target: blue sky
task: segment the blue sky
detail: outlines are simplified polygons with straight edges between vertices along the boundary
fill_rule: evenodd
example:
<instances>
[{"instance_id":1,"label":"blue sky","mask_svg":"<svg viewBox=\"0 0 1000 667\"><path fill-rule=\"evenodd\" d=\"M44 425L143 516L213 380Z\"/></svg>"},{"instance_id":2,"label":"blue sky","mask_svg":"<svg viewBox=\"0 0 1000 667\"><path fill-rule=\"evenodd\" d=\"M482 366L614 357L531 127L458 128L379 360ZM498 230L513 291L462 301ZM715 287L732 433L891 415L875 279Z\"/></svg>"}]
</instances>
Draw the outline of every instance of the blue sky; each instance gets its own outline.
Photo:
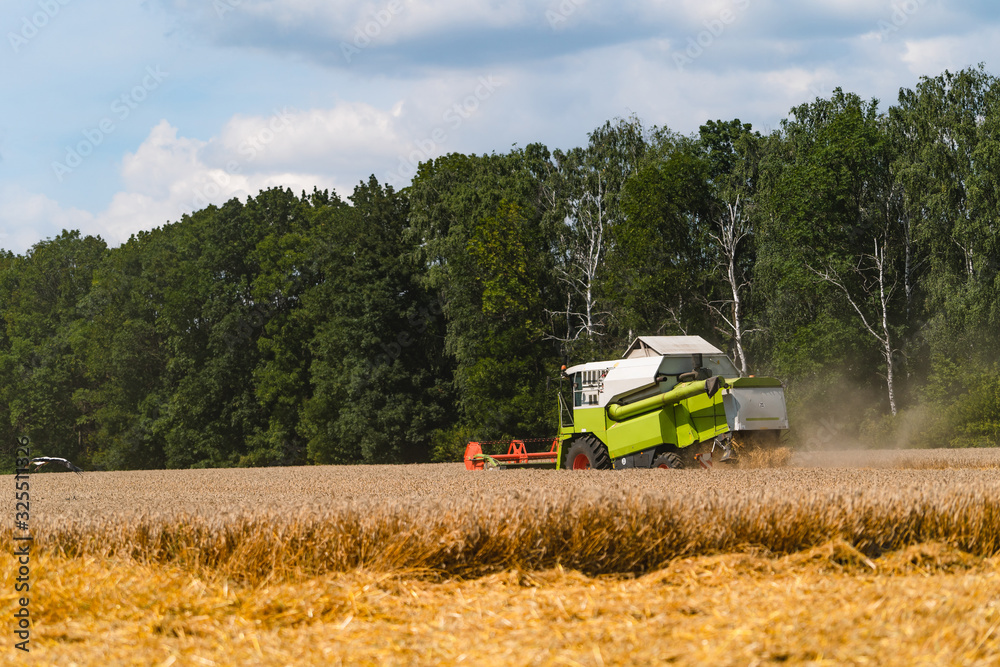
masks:
<instances>
[{"instance_id":1,"label":"blue sky","mask_svg":"<svg viewBox=\"0 0 1000 667\"><path fill-rule=\"evenodd\" d=\"M764 132L777 127L790 108L840 87L891 105L901 87L913 87L920 78L981 63L994 74L1000 40L1000 6L991 2L828 0L800 3L781 0L538 0L374 0L365 2L326 0L7 0L0 12L0 72L6 93L0 100L0 247L19 252L67 228L101 236L112 245L197 209L277 185L303 190L334 188L343 197L371 174L398 187L406 184L418 161L450 152L501 152L536 141L558 149L586 144L587 133L608 119L636 114L646 123L690 133L706 120L738 118Z\"/></svg>"}]
</instances>

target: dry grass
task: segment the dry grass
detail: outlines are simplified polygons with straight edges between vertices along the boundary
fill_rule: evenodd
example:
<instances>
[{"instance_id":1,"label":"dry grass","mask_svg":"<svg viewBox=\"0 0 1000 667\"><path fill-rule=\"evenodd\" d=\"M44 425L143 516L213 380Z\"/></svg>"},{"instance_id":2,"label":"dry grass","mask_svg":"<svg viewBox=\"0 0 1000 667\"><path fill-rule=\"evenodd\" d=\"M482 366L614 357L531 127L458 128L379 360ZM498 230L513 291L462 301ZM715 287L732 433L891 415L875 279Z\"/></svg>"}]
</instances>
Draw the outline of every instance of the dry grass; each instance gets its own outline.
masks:
<instances>
[{"instance_id":1,"label":"dry grass","mask_svg":"<svg viewBox=\"0 0 1000 667\"><path fill-rule=\"evenodd\" d=\"M1000 452L981 451L957 457L951 452L880 453L868 469L804 467L804 455L761 457L763 468L702 471L506 471L472 474L459 465L343 467L32 475L31 480L33 532L32 597L36 664L419 664L459 662L509 664L749 664L755 662L995 664L1000 657L1000 607L992 595L1000 583ZM8 618L14 603L11 558L5 552L0 614ZM12 529L6 523L0 535L9 545ZM9 641L0 656L12 655Z\"/></svg>"},{"instance_id":2,"label":"dry grass","mask_svg":"<svg viewBox=\"0 0 1000 667\"><path fill-rule=\"evenodd\" d=\"M235 584L217 576L204 578L171 566L44 556L33 565L38 586L32 609L35 619L31 655L15 655L9 641L0 646L0 662L48 665L308 665L410 665L421 664L570 665L686 664L690 665L807 664L996 664L1000 657L1000 609L993 594L1000 586L1000 564L932 543L911 548L871 561L845 543L832 543L778 559L736 554L676 560L668 568L640 577L590 577L560 569L537 572L508 571L473 580L434 580L402 573L351 572L258 587ZM10 568L5 567L0 607L5 615L10 605Z\"/></svg>"}]
</instances>

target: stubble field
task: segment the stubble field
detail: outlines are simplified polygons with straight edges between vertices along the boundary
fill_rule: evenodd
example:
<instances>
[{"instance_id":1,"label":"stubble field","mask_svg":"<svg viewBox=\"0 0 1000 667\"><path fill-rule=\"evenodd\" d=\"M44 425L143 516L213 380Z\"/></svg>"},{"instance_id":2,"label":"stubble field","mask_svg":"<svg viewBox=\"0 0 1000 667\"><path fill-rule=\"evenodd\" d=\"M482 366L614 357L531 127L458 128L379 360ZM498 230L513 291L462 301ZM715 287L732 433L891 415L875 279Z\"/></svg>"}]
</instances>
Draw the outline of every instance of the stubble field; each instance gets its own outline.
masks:
<instances>
[{"instance_id":1,"label":"stubble field","mask_svg":"<svg viewBox=\"0 0 1000 667\"><path fill-rule=\"evenodd\" d=\"M33 664L707 664L798 663L821 664L996 664L1000 652L1000 449L950 451L838 452L796 454L787 467L704 471L467 471L459 464L31 475L31 525L35 540L31 566L32 652L19 655L8 638L0 656ZM14 561L7 548L0 606L5 619L16 609ZM12 545L12 525L6 521L0 535Z\"/></svg>"}]
</instances>

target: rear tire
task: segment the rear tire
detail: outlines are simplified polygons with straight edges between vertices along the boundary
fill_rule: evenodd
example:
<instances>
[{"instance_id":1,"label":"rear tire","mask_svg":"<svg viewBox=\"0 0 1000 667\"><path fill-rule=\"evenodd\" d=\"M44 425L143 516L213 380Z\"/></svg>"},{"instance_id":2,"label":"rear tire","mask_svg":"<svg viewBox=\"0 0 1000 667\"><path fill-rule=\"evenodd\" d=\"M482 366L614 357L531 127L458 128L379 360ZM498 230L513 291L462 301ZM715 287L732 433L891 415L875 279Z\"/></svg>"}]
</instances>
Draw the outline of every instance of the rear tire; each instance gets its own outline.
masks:
<instances>
[{"instance_id":1,"label":"rear tire","mask_svg":"<svg viewBox=\"0 0 1000 667\"><path fill-rule=\"evenodd\" d=\"M673 452L662 452L653 459L652 468L677 469L682 469L685 467L683 462L679 455Z\"/></svg>"},{"instance_id":2,"label":"rear tire","mask_svg":"<svg viewBox=\"0 0 1000 667\"><path fill-rule=\"evenodd\" d=\"M575 470L596 469L610 469L612 465L607 449L603 443L593 436L583 436L571 440L564 456L563 468Z\"/></svg>"}]
</instances>

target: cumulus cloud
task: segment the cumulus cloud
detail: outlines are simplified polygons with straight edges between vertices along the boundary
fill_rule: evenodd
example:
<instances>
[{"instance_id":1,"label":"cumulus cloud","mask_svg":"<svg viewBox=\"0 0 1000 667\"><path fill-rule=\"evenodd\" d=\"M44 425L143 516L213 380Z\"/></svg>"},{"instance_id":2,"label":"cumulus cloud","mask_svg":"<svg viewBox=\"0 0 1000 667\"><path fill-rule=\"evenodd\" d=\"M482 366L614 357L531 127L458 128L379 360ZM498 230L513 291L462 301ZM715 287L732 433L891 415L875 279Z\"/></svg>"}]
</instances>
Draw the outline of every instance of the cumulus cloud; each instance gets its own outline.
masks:
<instances>
[{"instance_id":1,"label":"cumulus cloud","mask_svg":"<svg viewBox=\"0 0 1000 667\"><path fill-rule=\"evenodd\" d=\"M388 111L361 103L344 103L328 109L299 110L287 108L276 109L270 116L248 116L240 114L230 119L209 147L208 153L218 159L224 158L245 162L300 169L304 166L329 171L339 171L356 166L356 157L367 154L376 158L392 157L400 143L401 102Z\"/></svg>"},{"instance_id":2,"label":"cumulus cloud","mask_svg":"<svg viewBox=\"0 0 1000 667\"><path fill-rule=\"evenodd\" d=\"M121 173L126 187L133 193L160 199L167 197L176 186L190 179L191 174L203 168L198 156L206 143L195 139L178 138L176 129L164 119L153 128L147 138L134 153L128 153L123 157Z\"/></svg>"},{"instance_id":3,"label":"cumulus cloud","mask_svg":"<svg viewBox=\"0 0 1000 667\"><path fill-rule=\"evenodd\" d=\"M228 123L221 137L206 141L179 136L177 129L165 120L160 121L134 153L127 153L122 160L121 176L126 189L113 195L107 208L96 216L84 227L102 234L109 242L121 243L138 230L156 227L211 204L220 205L232 198L244 199L270 187L288 187L295 192L312 190L314 186L331 187L331 177L322 174L274 168L281 161L283 130L290 119L238 117ZM232 145L233 126L246 129L250 138L246 144ZM275 156L268 157L269 150L274 150Z\"/></svg>"},{"instance_id":4,"label":"cumulus cloud","mask_svg":"<svg viewBox=\"0 0 1000 667\"><path fill-rule=\"evenodd\" d=\"M93 215L77 208L64 208L56 201L44 195L30 192L20 186L12 185L0 186L0 248L22 252L41 239L54 237L64 230L80 229L91 224L93 220Z\"/></svg>"},{"instance_id":5,"label":"cumulus cloud","mask_svg":"<svg viewBox=\"0 0 1000 667\"><path fill-rule=\"evenodd\" d=\"M947 35L929 38L905 40L901 58L914 76L933 76L947 69L954 71L983 62L990 61L995 54L995 45L1000 38L1000 29L992 26L975 31L974 35Z\"/></svg>"},{"instance_id":6,"label":"cumulus cloud","mask_svg":"<svg viewBox=\"0 0 1000 667\"><path fill-rule=\"evenodd\" d=\"M366 126L363 121L348 121L349 111L331 109L328 113L308 111L279 120L274 117L235 116L216 138L206 141L178 136L178 130L165 120L160 121L137 149L122 158L120 174L124 189L112 195L106 209L95 214L73 208L65 208L46 196L10 186L0 190L0 246L22 252L41 237L51 237L64 229L80 229L84 234L99 235L112 245L122 243L137 231L151 229L211 204L220 205L232 198L244 199L270 187L287 187L296 192L332 188L344 195L347 188L331 174L281 168L281 163L293 163L296 150L311 139L316 144L304 155L318 163L321 150L336 154L339 148L356 149L358 138L350 132ZM298 137L280 124L302 122Z\"/></svg>"},{"instance_id":7,"label":"cumulus cloud","mask_svg":"<svg viewBox=\"0 0 1000 667\"><path fill-rule=\"evenodd\" d=\"M464 126L466 133L502 81L492 76L460 77L446 84L434 83L428 87L442 101L438 104L425 103L427 89L417 86L408 98L397 100L388 109L351 101L328 108L305 109L279 108L266 115L237 114L229 118L215 135L205 140L184 136L166 119L159 121L134 151L125 153L120 162L121 190L113 194L105 208L97 213L62 208L55 200L11 186L0 192L0 246L22 251L42 235L52 236L65 227L100 236L113 245L123 242L137 231L151 229L212 204L219 205L234 197L242 200L272 186L290 188L295 192L311 192L314 187L334 190L343 197L349 196L357 183L373 173L380 181L401 187L413 173L398 174L400 160L412 159L414 171L418 162L464 147L454 130ZM451 98L455 105L442 106Z\"/></svg>"}]
</instances>

